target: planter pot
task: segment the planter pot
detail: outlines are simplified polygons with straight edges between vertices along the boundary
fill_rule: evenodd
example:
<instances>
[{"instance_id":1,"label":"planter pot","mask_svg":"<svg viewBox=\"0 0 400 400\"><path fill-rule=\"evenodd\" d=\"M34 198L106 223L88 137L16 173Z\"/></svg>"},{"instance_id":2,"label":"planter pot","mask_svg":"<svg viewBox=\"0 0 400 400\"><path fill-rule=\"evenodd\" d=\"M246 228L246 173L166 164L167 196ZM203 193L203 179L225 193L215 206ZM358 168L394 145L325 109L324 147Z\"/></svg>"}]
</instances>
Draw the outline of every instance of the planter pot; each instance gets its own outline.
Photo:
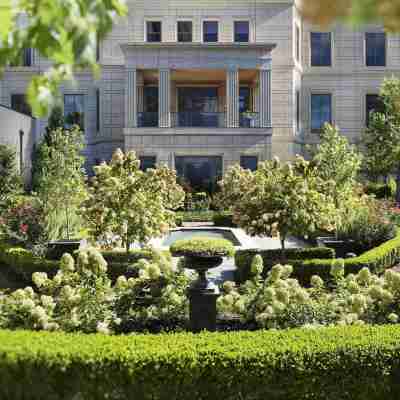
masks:
<instances>
[{"instance_id":1,"label":"planter pot","mask_svg":"<svg viewBox=\"0 0 400 400\"><path fill-rule=\"evenodd\" d=\"M205 292L212 292L214 293L217 289L215 285L212 282L208 281L206 274L209 269L215 268L222 264L224 258L215 256L202 256L185 256L185 264L188 269L192 269L196 271L199 276L197 280L193 283L191 290L197 290Z\"/></svg>"},{"instance_id":2,"label":"planter pot","mask_svg":"<svg viewBox=\"0 0 400 400\"><path fill-rule=\"evenodd\" d=\"M336 258L347 258L349 253L354 253L354 242L350 240L341 240L337 239L333 236L329 237L317 237L317 243L318 247L326 247L334 249L336 254Z\"/></svg>"},{"instance_id":3,"label":"planter pot","mask_svg":"<svg viewBox=\"0 0 400 400\"><path fill-rule=\"evenodd\" d=\"M59 241L49 242L47 251L46 258L52 260L60 260L62 256L66 253L72 254L79 249L83 248L87 246L86 240L61 240Z\"/></svg>"}]
</instances>

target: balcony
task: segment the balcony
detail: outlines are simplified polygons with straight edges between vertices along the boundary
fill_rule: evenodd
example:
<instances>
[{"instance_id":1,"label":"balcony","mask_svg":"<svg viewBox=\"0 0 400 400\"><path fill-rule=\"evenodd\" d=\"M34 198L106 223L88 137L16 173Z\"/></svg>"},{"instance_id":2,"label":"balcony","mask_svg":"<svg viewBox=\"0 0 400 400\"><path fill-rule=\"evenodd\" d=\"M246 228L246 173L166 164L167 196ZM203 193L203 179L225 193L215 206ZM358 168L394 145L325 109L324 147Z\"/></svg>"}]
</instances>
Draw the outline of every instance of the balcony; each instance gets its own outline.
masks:
<instances>
[{"instance_id":1,"label":"balcony","mask_svg":"<svg viewBox=\"0 0 400 400\"><path fill-rule=\"evenodd\" d=\"M218 112L171 112L171 128L228 128L227 124L226 113ZM142 112L138 114L138 128L144 128L159 127L159 116L157 112ZM259 113L251 112L241 113L240 115L238 128L260 128L260 122Z\"/></svg>"}]
</instances>

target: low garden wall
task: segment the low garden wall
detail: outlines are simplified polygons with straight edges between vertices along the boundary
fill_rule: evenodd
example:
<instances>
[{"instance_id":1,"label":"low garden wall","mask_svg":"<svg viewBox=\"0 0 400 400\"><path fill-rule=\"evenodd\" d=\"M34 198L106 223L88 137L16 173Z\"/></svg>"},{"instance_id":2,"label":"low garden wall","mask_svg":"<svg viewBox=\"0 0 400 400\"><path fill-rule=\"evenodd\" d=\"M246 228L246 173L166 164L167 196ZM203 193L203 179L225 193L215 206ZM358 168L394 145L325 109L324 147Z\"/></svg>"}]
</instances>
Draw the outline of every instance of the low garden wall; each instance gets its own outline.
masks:
<instances>
[{"instance_id":1,"label":"low garden wall","mask_svg":"<svg viewBox=\"0 0 400 400\"><path fill-rule=\"evenodd\" d=\"M334 260L334 251L328 248L290 249L286 250L287 259L286 263L293 266L293 277L298 279L303 284L309 284L310 278L314 275L318 275L325 280L329 280L331 267ZM365 267L369 268L372 273L379 273L400 263L400 232L396 237L386 242L379 246L364 253L357 257L344 260L345 270L345 274L356 273ZM238 250L235 255L235 261L237 269L235 278L238 283L242 283L247 280L250 275L251 261L256 254L260 254L263 258L264 262L264 274L266 275L270 268L280 260L281 250L269 250L265 251L259 250Z\"/></svg>"},{"instance_id":2,"label":"low garden wall","mask_svg":"<svg viewBox=\"0 0 400 400\"><path fill-rule=\"evenodd\" d=\"M0 398L18 400L69 399L149 399L156 400L249 399L299 400L303 399L326 400L397 400L400 387L400 326L364 327L354 326L277 332L257 331L259 332L185 334L143 335L112 337L101 335L87 335L18 331L0 331Z\"/></svg>"}]
</instances>

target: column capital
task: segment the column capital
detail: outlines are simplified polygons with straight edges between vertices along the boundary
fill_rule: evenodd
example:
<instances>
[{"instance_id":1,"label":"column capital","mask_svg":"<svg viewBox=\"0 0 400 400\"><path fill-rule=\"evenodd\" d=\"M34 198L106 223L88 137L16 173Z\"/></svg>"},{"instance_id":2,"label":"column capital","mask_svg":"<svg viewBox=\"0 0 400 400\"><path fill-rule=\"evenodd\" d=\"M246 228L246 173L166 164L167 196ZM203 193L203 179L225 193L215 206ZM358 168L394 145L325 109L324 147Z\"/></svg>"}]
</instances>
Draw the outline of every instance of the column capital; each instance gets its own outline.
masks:
<instances>
[{"instance_id":1,"label":"column capital","mask_svg":"<svg viewBox=\"0 0 400 400\"><path fill-rule=\"evenodd\" d=\"M261 71L266 70L271 70L272 68L272 58L263 58L259 68Z\"/></svg>"},{"instance_id":2,"label":"column capital","mask_svg":"<svg viewBox=\"0 0 400 400\"><path fill-rule=\"evenodd\" d=\"M233 65L231 64L227 66L226 70L229 71L235 72L239 70L238 66L237 65Z\"/></svg>"},{"instance_id":3,"label":"column capital","mask_svg":"<svg viewBox=\"0 0 400 400\"><path fill-rule=\"evenodd\" d=\"M137 71L137 67L135 66L126 65L125 68L126 71L129 72L135 72Z\"/></svg>"}]
</instances>

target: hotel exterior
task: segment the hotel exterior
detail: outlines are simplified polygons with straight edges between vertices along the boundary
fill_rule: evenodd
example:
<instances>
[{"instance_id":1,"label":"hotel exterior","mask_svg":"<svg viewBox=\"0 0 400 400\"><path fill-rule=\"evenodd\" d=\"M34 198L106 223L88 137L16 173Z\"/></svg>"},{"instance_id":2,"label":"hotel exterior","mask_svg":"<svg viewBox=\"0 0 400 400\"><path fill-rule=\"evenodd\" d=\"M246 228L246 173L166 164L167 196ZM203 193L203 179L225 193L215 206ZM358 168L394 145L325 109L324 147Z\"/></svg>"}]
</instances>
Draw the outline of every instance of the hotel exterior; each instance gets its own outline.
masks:
<instances>
[{"instance_id":1,"label":"hotel exterior","mask_svg":"<svg viewBox=\"0 0 400 400\"><path fill-rule=\"evenodd\" d=\"M129 15L119 21L105 40L99 44L98 59L103 71L97 81L89 71L76 74L78 85L60 87L60 95L63 99L65 117L80 123L85 133L87 166L109 159L116 147L136 151L144 168L165 162L194 186L209 187L229 166L238 163L247 168L256 168L257 162L276 156L286 160L303 151L305 144L318 142L324 121L336 124L352 142L357 142L365 127L369 111L379 107L378 94L383 78L400 72L400 37L385 34L381 26L363 26L355 30L336 24L324 30L303 20L294 1L264 0L128 0ZM17 111L30 114L24 98L31 76L45 72L50 64L32 49L26 49L19 66L9 66L0 82L0 103ZM46 125L46 120L36 121L35 139L37 143Z\"/></svg>"}]
</instances>

